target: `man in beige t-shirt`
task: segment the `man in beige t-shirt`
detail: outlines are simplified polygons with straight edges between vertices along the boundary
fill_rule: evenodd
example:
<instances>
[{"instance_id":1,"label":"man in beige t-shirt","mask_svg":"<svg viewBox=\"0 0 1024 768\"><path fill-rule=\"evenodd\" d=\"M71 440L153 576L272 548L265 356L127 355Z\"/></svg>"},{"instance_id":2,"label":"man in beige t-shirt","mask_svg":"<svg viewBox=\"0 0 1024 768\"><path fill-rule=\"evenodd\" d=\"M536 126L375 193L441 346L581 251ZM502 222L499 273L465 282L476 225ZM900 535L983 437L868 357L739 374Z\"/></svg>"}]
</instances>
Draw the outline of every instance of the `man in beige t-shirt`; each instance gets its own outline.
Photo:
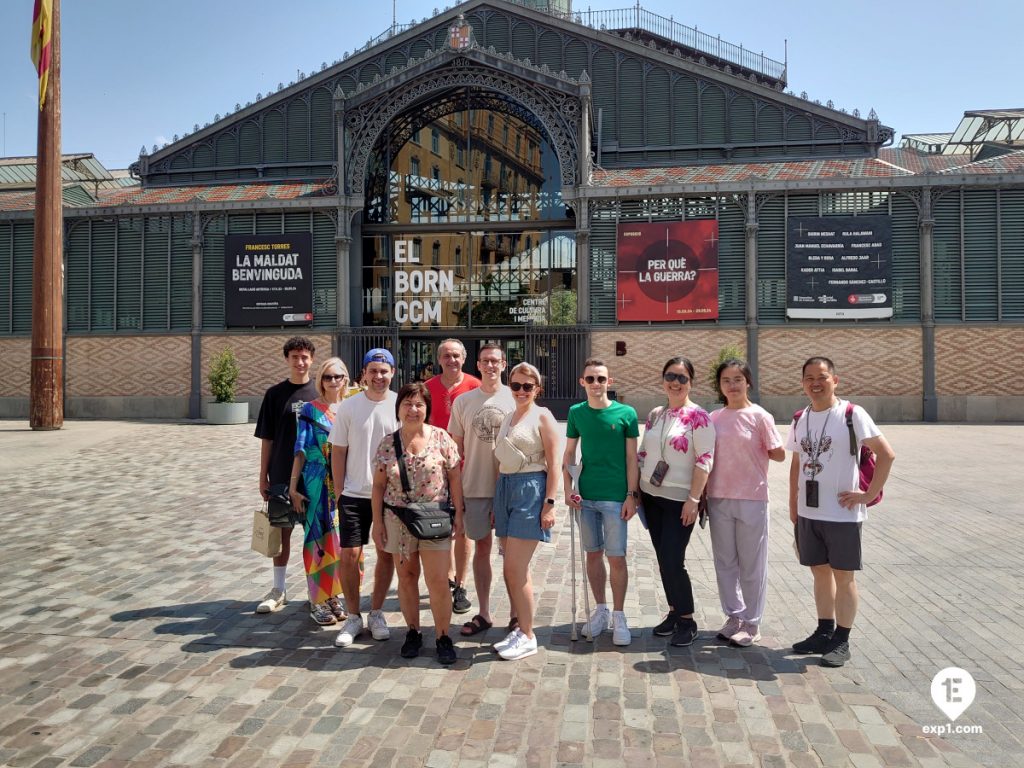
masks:
<instances>
[{"instance_id":1,"label":"man in beige t-shirt","mask_svg":"<svg viewBox=\"0 0 1024 768\"><path fill-rule=\"evenodd\" d=\"M515 402L508 387L501 383L501 373L505 370L506 362L501 347L496 344L484 344L479 351L477 364L481 375L481 384L478 388L460 395L453 401L448 431L455 441L464 460L463 475L463 490L465 501L465 529L467 539L474 541L473 572L480 612L462 627L462 635L469 636L485 631L493 625L488 607L492 573L490 558L492 549L493 503L497 474L493 452L496 437L504 417L515 409Z\"/></svg>"}]
</instances>

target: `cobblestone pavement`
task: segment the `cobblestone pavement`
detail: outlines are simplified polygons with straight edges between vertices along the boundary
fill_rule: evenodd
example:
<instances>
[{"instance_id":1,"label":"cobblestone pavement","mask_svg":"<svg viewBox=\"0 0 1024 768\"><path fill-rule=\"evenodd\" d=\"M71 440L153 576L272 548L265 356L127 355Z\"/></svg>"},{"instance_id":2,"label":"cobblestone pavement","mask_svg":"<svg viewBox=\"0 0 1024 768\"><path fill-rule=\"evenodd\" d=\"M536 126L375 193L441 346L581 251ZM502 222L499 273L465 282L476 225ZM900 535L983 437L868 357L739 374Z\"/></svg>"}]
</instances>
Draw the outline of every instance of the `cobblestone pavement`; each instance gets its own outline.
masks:
<instances>
[{"instance_id":1,"label":"cobblestone pavement","mask_svg":"<svg viewBox=\"0 0 1024 768\"><path fill-rule=\"evenodd\" d=\"M866 526L865 569L851 664L833 671L786 651L815 624L809 574L795 562L784 505L786 469L772 465L773 521L768 608L761 645L740 651L714 641L720 617L707 532L696 534L689 557L702 635L691 648L672 649L649 632L665 608L650 544L638 523L632 523L628 604L634 642L618 649L606 633L593 644L569 641L571 595L568 518L563 513L552 545L539 548L534 565L541 653L519 662L501 662L488 647L501 636L496 628L478 640L456 639L459 661L449 670L437 665L429 628L424 656L410 664L397 656L402 633L394 591L385 605L395 638L378 644L363 635L350 649L333 648L334 631L314 626L306 611L300 560L294 556L288 577L292 602L276 615L255 616L252 607L269 585L269 562L247 550L259 450L251 428L172 423L69 422L60 433L31 433L20 422L0 422L0 467L8 532L0 548L0 764L15 766L516 766L919 766L1021 765L1024 673L1014 640L1020 639L1022 534L1016 460L1024 451L1024 428L1017 426L894 425L885 429L899 456L883 503ZM947 723L928 695L933 674L949 665L966 668L978 681L977 699L955 725L981 725L984 733L946 737L924 735L921 726ZM507 600L498 596L495 615L507 616Z\"/></svg>"}]
</instances>

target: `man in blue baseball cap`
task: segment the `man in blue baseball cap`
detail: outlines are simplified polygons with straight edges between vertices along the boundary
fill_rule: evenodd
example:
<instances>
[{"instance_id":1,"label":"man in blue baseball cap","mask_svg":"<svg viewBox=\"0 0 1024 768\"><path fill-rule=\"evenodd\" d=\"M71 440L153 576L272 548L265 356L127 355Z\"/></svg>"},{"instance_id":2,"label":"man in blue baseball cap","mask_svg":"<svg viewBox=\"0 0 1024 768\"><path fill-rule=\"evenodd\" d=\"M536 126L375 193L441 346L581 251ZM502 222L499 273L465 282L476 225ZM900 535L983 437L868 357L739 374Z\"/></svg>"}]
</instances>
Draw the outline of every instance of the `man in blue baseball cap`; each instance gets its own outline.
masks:
<instances>
[{"instance_id":1,"label":"man in blue baseball cap","mask_svg":"<svg viewBox=\"0 0 1024 768\"><path fill-rule=\"evenodd\" d=\"M388 349L373 348L364 355L361 380L366 386L365 390L344 400L340 405L330 434L332 475L338 499L337 503L341 544L341 578L348 616L335 640L335 646L350 646L365 627L360 609L359 561L363 548L370 541L372 476L371 459L382 439L398 429L396 406L397 394L389 389L395 370L394 356ZM382 608L395 571L392 554L378 550L367 625L374 640L388 640L390 633Z\"/></svg>"}]
</instances>

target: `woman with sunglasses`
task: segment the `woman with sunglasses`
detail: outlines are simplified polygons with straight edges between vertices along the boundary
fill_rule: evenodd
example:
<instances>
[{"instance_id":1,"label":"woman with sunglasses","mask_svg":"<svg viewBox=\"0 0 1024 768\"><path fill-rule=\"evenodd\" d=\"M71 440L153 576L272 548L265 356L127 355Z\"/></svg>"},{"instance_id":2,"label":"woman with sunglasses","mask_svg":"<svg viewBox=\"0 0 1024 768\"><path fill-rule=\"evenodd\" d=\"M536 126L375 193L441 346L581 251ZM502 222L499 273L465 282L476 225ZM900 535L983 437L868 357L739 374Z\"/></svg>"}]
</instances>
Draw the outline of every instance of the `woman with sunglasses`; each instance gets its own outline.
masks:
<instances>
[{"instance_id":1,"label":"woman with sunglasses","mask_svg":"<svg viewBox=\"0 0 1024 768\"><path fill-rule=\"evenodd\" d=\"M719 639L745 648L760 640L759 625L764 610L766 592L769 524L768 459L781 462L785 459L785 450L771 414L749 400L753 374L745 361L728 358L717 367L715 379L719 400L726 406L711 413L716 435L716 461L707 487L713 555L721 604L727 620L718 634Z\"/></svg>"},{"instance_id":2,"label":"woman with sunglasses","mask_svg":"<svg viewBox=\"0 0 1024 768\"><path fill-rule=\"evenodd\" d=\"M534 599L529 567L538 542L549 542L555 521L554 504L560 476L558 470L559 452L557 423L549 409L537 405L536 400L542 392L542 376L534 365L524 362L514 366L509 375L509 384L516 407L503 421L496 437L494 453L499 464L494 503L494 528L504 550L503 573L511 604L511 612L518 620L505 639L493 646L503 659L514 660L536 654L538 647L533 627Z\"/></svg>"},{"instance_id":3,"label":"woman with sunglasses","mask_svg":"<svg viewBox=\"0 0 1024 768\"><path fill-rule=\"evenodd\" d=\"M332 625L347 616L338 597L342 594L340 566L340 542L335 494L330 473L330 444L328 439L338 406L346 392L349 378L346 366L340 358L331 357L321 365L315 381L319 398L303 404L298 416L296 445L289 490L293 506L302 517L305 530L303 556L309 594L311 618L319 625ZM308 497L298 492L300 476Z\"/></svg>"},{"instance_id":4,"label":"woman with sunglasses","mask_svg":"<svg viewBox=\"0 0 1024 768\"><path fill-rule=\"evenodd\" d=\"M649 532L657 557L662 581L669 607L668 616L652 630L656 636L671 636L670 645L689 646L696 640L698 626L693 618L694 602L692 586L685 564L685 554L698 514L698 503L712 468L715 444L715 432L707 412L690 400L694 371L691 361L684 357L673 357L664 364L661 385L667 399L667 405L656 408L649 414L639 452L641 500Z\"/></svg>"}]
</instances>

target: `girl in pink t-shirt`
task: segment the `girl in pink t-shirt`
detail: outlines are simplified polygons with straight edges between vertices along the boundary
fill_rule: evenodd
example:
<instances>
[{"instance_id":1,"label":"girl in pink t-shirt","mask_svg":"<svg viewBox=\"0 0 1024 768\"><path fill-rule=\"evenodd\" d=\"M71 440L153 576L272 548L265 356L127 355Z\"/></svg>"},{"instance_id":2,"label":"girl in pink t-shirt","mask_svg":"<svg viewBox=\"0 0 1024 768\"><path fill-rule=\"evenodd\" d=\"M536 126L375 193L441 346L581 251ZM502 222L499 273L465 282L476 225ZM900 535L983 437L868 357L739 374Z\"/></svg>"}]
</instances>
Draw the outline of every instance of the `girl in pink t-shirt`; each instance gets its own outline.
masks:
<instances>
[{"instance_id":1,"label":"girl in pink t-shirt","mask_svg":"<svg viewBox=\"0 0 1024 768\"><path fill-rule=\"evenodd\" d=\"M718 634L718 638L740 646L748 646L760 640L759 626L765 605L769 524L769 500L767 479L769 459L782 462L786 456L782 440L769 413L749 400L753 374L746 362L730 358L719 365L716 372L716 388L725 407L709 414L716 433L715 462L707 486L712 545L721 605L728 619Z\"/></svg>"}]
</instances>

